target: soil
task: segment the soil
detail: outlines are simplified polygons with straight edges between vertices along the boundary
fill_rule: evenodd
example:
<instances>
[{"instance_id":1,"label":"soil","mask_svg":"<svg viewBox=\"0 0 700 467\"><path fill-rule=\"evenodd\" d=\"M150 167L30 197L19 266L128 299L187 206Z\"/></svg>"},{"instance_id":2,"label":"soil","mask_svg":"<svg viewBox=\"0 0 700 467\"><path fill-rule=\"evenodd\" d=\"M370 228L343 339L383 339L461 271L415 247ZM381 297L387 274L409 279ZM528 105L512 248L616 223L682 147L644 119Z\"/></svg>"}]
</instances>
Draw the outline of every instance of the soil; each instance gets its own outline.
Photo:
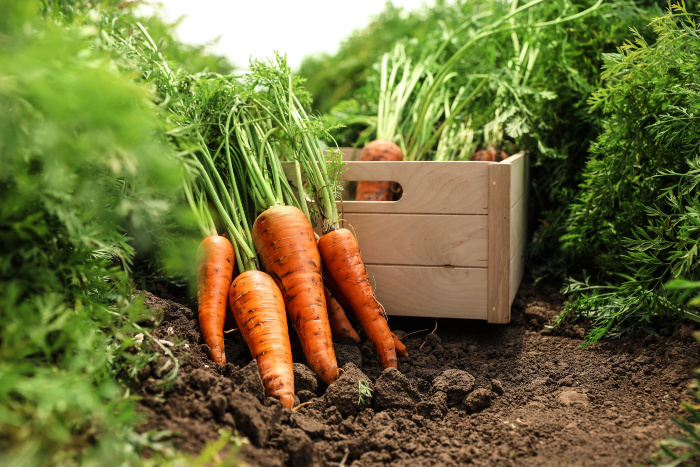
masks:
<instances>
[{"instance_id":1,"label":"soil","mask_svg":"<svg viewBox=\"0 0 700 467\"><path fill-rule=\"evenodd\" d=\"M198 455L206 444L220 439L219 429L234 431L248 440L237 455L250 466L327 466L430 465L599 466L648 464L659 440L679 431L670 416L681 414L680 403L690 398L687 388L700 364L700 348L692 335L696 327L682 323L660 333L606 341L582 349L585 327L567 322L551 330L552 318L561 313L564 298L548 285L523 284L514 302L511 324L499 325L469 320L390 317L390 325L407 345L409 357L399 359L399 368L383 370L369 342L336 341L335 346L341 374L336 382L325 388L307 367L297 342L293 341L296 393L302 406L296 410L283 409L278 402L264 397L256 366L243 342L232 333L226 334L226 366L212 363L199 333L195 307L161 289L157 295L147 294L147 302L163 311L163 320L156 329L155 337L174 343L174 352L183 358L179 379L166 394L158 394L157 361L138 376L133 389L144 396L139 407L145 418L141 430L170 430L175 448ZM373 392L360 398L360 381Z\"/></svg>"}]
</instances>

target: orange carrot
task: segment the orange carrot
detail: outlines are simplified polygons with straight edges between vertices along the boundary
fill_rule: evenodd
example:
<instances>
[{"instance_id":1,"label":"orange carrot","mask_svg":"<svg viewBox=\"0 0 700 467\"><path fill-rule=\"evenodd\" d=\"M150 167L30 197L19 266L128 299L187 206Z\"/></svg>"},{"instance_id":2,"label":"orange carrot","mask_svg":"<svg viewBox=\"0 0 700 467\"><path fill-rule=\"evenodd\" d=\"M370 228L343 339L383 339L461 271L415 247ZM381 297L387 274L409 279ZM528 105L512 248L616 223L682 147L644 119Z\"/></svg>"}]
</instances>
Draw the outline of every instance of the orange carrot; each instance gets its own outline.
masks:
<instances>
[{"instance_id":1,"label":"orange carrot","mask_svg":"<svg viewBox=\"0 0 700 467\"><path fill-rule=\"evenodd\" d=\"M198 248L196 257L197 265L197 286L199 323L204 341L210 348L214 362L221 364L226 364L224 349L223 329L226 315L226 307L228 291L232 281L235 252L230 241L222 236L212 235L204 238Z\"/></svg>"},{"instance_id":2,"label":"orange carrot","mask_svg":"<svg viewBox=\"0 0 700 467\"><path fill-rule=\"evenodd\" d=\"M325 287L325 295L329 320L330 325L333 337L344 339L345 338L350 338L360 343L360 337L350 323L343 309L327 287Z\"/></svg>"},{"instance_id":3,"label":"orange carrot","mask_svg":"<svg viewBox=\"0 0 700 467\"><path fill-rule=\"evenodd\" d=\"M400 340L396 334L392 332L391 334L393 339L396 352L397 355L403 357L408 357L408 354L406 346Z\"/></svg>"},{"instance_id":4,"label":"orange carrot","mask_svg":"<svg viewBox=\"0 0 700 467\"><path fill-rule=\"evenodd\" d=\"M279 398L284 408L292 408L294 401L294 379L293 366L284 301L282 294L274 280L266 273L255 270L248 270L237 276L230 287L229 296L229 304L239 329L252 355L256 359L266 395Z\"/></svg>"},{"instance_id":5,"label":"orange carrot","mask_svg":"<svg viewBox=\"0 0 700 467\"><path fill-rule=\"evenodd\" d=\"M482 149L475 152L472 156L470 160L473 161L488 161L499 162L504 160L509 157L507 153L499 149L494 148L493 146L490 146L486 149Z\"/></svg>"},{"instance_id":6,"label":"orange carrot","mask_svg":"<svg viewBox=\"0 0 700 467\"><path fill-rule=\"evenodd\" d=\"M321 260L311 224L308 219L300 209L292 206L276 206L268 209L259 215L255 221L252 230L253 242L267 273L271 275L279 287L283 295L288 315L299 338L309 366L325 384L330 384L338 378L338 367L332 343L332 336L327 311L321 269Z\"/></svg>"},{"instance_id":7,"label":"orange carrot","mask_svg":"<svg viewBox=\"0 0 700 467\"><path fill-rule=\"evenodd\" d=\"M396 183L389 181L359 181L357 185L355 199L358 201L390 201L394 199L394 194L398 191L399 187ZM360 161L403 161L403 156L402 151L398 145L391 141L385 140L374 140L364 146L360 156Z\"/></svg>"},{"instance_id":8,"label":"orange carrot","mask_svg":"<svg viewBox=\"0 0 700 467\"><path fill-rule=\"evenodd\" d=\"M365 333L372 342L382 364L384 368L391 367L397 368L397 358L394 343L384 310L376 299L364 264L362 260L358 244L353 234L348 229L342 228L325 233L318 242L318 249L325 266L343 295L350 305L352 311Z\"/></svg>"}]
</instances>

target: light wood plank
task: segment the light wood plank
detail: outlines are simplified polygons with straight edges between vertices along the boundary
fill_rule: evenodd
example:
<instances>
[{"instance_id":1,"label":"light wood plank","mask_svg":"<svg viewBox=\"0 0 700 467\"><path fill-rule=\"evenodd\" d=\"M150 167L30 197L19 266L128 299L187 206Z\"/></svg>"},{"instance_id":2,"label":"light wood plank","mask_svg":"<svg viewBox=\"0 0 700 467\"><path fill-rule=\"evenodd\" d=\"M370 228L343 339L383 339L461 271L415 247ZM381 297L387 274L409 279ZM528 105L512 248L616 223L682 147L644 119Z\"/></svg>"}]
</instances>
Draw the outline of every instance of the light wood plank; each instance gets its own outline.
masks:
<instances>
[{"instance_id":1,"label":"light wood plank","mask_svg":"<svg viewBox=\"0 0 700 467\"><path fill-rule=\"evenodd\" d=\"M382 161L360 162L347 162L347 170L340 175L341 179L347 181L390 181L397 182L404 188L401 200L384 202L344 201L342 205L344 212L386 213L461 214L485 214L488 207L488 199L487 186L489 162L390 162Z\"/></svg>"},{"instance_id":2,"label":"light wood plank","mask_svg":"<svg viewBox=\"0 0 700 467\"><path fill-rule=\"evenodd\" d=\"M510 162L511 168L511 199L512 205L511 209L510 242L511 255L510 262L510 273L509 304L512 304L525 272L525 249L527 242L528 227L527 222L529 175L529 168L527 154L522 152L515 155Z\"/></svg>"},{"instance_id":3,"label":"light wood plank","mask_svg":"<svg viewBox=\"0 0 700 467\"><path fill-rule=\"evenodd\" d=\"M525 242L522 242L515 252L510 261L510 267L509 269L510 273L509 302L509 307L511 306L517 293L523 278L525 269L525 255L524 257Z\"/></svg>"},{"instance_id":4,"label":"light wood plank","mask_svg":"<svg viewBox=\"0 0 700 467\"><path fill-rule=\"evenodd\" d=\"M343 161L350 161L359 160L360 154L363 148L343 147L339 148L343 155Z\"/></svg>"},{"instance_id":5,"label":"light wood plank","mask_svg":"<svg viewBox=\"0 0 700 467\"><path fill-rule=\"evenodd\" d=\"M344 226L354 231L358 240L364 261L371 263L411 265L473 267L487 267L488 243L487 237L488 227L487 215L451 215L383 214L349 213L345 217L346 222Z\"/></svg>"},{"instance_id":6,"label":"light wood plank","mask_svg":"<svg viewBox=\"0 0 700 467\"><path fill-rule=\"evenodd\" d=\"M519 201L515 205L510 208L511 215L510 216L510 228L509 243L512 251L514 251L524 239L527 234L527 197L521 197Z\"/></svg>"},{"instance_id":7,"label":"light wood plank","mask_svg":"<svg viewBox=\"0 0 700 467\"><path fill-rule=\"evenodd\" d=\"M488 302L487 319L489 323L508 323L510 319L510 305L509 301L510 277L509 269L510 263L510 190L511 186L510 173L510 164L490 164L489 169L488 214L488 281L487 290Z\"/></svg>"},{"instance_id":8,"label":"light wood plank","mask_svg":"<svg viewBox=\"0 0 700 467\"><path fill-rule=\"evenodd\" d=\"M375 287L376 296L389 315L406 316L422 316L486 320L486 269L476 268L416 267L368 264L367 269Z\"/></svg>"},{"instance_id":9,"label":"light wood plank","mask_svg":"<svg viewBox=\"0 0 700 467\"><path fill-rule=\"evenodd\" d=\"M528 185L527 177L528 167L528 160L526 152L519 152L500 162L499 164L510 166L511 178L511 184L510 188L511 198L511 205L515 205L526 193Z\"/></svg>"}]
</instances>

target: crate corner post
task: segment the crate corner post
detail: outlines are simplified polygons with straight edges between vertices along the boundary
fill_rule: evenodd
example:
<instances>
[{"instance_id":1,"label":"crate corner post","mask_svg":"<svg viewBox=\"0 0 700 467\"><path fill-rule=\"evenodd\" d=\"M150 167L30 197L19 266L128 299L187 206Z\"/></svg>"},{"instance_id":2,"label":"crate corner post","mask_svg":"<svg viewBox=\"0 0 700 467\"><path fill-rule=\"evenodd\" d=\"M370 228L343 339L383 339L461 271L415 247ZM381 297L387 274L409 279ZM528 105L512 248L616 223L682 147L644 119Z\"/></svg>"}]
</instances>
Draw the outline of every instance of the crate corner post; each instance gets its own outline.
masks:
<instances>
[{"instance_id":1,"label":"crate corner post","mask_svg":"<svg viewBox=\"0 0 700 467\"><path fill-rule=\"evenodd\" d=\"M491 163L488 168L488 259L487 282L487 322L498 324L506 324L510 322L510 302L509 298L510 286L510 266L511 182L511 168L509 164Z\"/></svg>"}]
</instances>

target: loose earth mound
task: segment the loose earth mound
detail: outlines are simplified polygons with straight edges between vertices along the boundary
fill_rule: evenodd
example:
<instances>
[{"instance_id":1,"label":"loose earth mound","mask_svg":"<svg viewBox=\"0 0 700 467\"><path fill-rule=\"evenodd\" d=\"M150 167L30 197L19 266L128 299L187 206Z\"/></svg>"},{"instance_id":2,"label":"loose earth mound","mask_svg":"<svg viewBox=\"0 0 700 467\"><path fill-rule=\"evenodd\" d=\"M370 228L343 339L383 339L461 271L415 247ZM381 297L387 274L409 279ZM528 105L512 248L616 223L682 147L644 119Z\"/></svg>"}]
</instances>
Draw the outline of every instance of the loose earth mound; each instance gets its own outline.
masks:
<instances>
[{"instance_id":1,"label":"loose earth mound","mask_svg":"<svg viewBox=\"0 0 700 467\"><path fill-rule=\"evenodd\" d=\"M233 332L226 335L226 365L220 366L210 360L202 340L194 307L162 290L157 295L147 294L147 302L163 311L164 319L155 332L156 338L181 344L173 348L183 359L180 379L163 398L156 396L158 381L155 370L147 367L133 387L144 396L140 407L145 417L141 430L170 430L179 434L171 440L183 452L199 453L206 443L219 439L219 429L235 431L249 441L238 454L247 464L256 466L419 465L507 465L544 466L583 465L600 466L645 464L656 448L656 442L677 430L669 415L680 413L679 404L690 397L686 389L700 363L700 348L692 336L695 327L681 324L656 336L608 341L580 350L585 328L567 323L552 331L547 325L561 310L563 298L547 286L524 284L514 302L512 324L494 325L476 321L439 319L434 319L390 317L390 324L408 346L409 357L399 359L399 370L383 370L369 342L335 342L341 377L329 387L323 386L306 366L298 342L293 342L296 394L302 406L297 410L288 410L272 399L265 400L257 369L244 343Z\"/></svg>"}]
</instances>

